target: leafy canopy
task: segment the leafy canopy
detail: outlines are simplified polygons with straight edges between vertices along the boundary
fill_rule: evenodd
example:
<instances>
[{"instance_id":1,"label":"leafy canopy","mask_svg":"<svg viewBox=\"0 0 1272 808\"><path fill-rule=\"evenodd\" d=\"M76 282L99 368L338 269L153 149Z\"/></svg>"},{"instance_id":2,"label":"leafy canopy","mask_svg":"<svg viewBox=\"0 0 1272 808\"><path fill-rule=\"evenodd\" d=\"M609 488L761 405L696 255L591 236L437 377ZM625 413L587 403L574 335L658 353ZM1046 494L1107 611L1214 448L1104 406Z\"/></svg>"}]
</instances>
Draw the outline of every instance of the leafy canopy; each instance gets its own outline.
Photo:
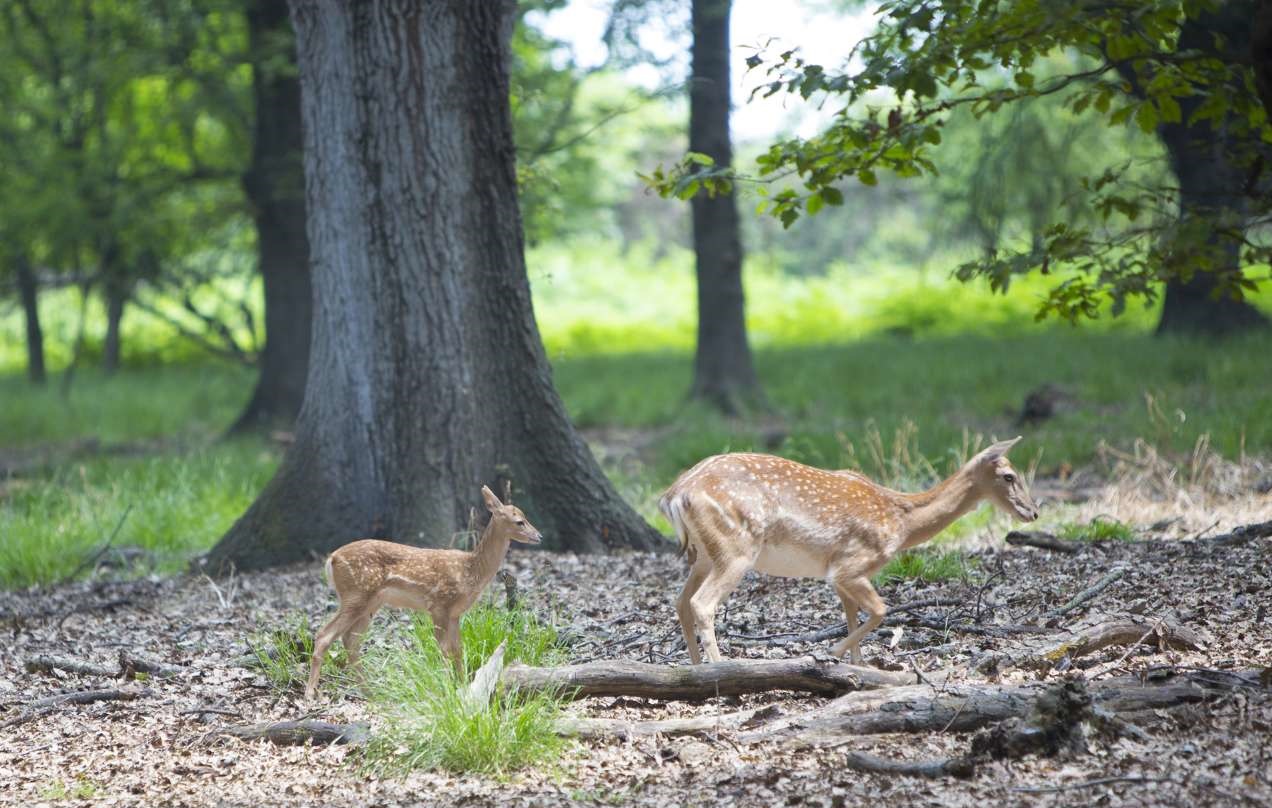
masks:
<instances>
[{"instance_id":1,"label":"leafy canopy","mask_svg":"<svg viewBox=\"0 0 1272 808\"><path fill-rule=\"evenodd\" d=\"M660 166L644 179L664 196L688 198L700 192L719 193L741 180L758 180L759 209L789 227L802 217L845 202L838 183L851 178L874 187L884 171L903 178L937 174L934 154L953 115L965 111L978 118L1054 96L1073 114L1096 115L1109 125L1134 127L1150 134L1172 124L1187 127L1201 138L1223 141L1227 160L1257 185L1261 147L1272 139L1250 63L1248 37L1255 4L1212 0L1148 0L1054 2L1050 0L891 0L878 6L879 28L851 51L848 70L838 71L805 60L797 50L751 56L747 63L768 77L758 94L790 93L807 100L826 97L843 104L830 125L817 136L780 139L758 157L756 178L714 167L706 155L690 154L668 170ZM995 290L1005 290L1014 274L1068 268L1043 303L1038 315L1057 314L1071 320L1096 316L1104 299L1112 298L1115 313L1129 296L1153 297L1158 282L1222 268L1223 238L1240 244L1248 262L1268 260L1268 248L1245 237L1268 211L1262 198L1248 217L1235 217L1224 206L1194 211L1178 222L1178 188L1126 182L1127 165L1108 166L1081 181L1089 218L1062 214L1026 246L1013 250L995 249L954 271L961 280L985 276ZM1258 286L1239 270L1222 276L1219 289L1236 297ZM1233 14L1244 31L1231 31ZM1247 188L1227 189L1237 197Z\"/></svg>"}]
</instances>

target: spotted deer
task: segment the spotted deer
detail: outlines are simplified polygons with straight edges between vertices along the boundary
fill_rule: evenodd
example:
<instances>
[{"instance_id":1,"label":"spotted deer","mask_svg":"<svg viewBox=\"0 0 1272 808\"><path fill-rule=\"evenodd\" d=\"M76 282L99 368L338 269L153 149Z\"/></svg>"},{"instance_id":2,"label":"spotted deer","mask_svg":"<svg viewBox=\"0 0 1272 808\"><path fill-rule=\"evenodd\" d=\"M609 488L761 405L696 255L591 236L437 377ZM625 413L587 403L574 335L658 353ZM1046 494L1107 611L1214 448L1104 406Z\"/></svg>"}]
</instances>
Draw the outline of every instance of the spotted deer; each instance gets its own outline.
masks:
<instances>
[{"instance_id":1,"label":"spotted deer","mask_svg":"<svg viewBox=\"0 0 1272 808\"><path fill-rule=\"evenodd\" d=\"M691 662L701 662L695 627L709 661L721 660L714 628L716 610L749 569L781 577L826 578L837 592L845 611L848 635L832 649L839 658L850 650L853 663L861 663L860 642L883 621L887 608L869 581L899 551L922 544L986 499L1021 521L1033 521L1039 514L1026 484L1005 456L1020 437L990 445L948 478L922 494L892 491L853 471L826 471L770 455L740 453L711 456L682 474L661 498L658 506L674 527L691 569L676 606ZM858 626L858 607L868 614L865 623Z\"/></svg>"},{"instance_id":2,"label":"spotted deer","mask_svg":"<svg viewBox=\"0 0 1272 808\"><path fill-rule=\"evenodd\" d=\"M431 616L436 640L458 671L462 671L462 652L458 622L497 573L512 542L539 544L542 537L516 506L502 503L488 487L483 487L481 492L491 517L474 551L422 548L380 540L357 540L334 551L326 560L327 579L339 597L339 608L333 619L319 632L315 640L305 696L312 700L319 681L322 662L330 645L339 637L347 650L349 667L357 666L363 636L374 614L384 605L427 612Z\"/></svg>"}]
</instances>

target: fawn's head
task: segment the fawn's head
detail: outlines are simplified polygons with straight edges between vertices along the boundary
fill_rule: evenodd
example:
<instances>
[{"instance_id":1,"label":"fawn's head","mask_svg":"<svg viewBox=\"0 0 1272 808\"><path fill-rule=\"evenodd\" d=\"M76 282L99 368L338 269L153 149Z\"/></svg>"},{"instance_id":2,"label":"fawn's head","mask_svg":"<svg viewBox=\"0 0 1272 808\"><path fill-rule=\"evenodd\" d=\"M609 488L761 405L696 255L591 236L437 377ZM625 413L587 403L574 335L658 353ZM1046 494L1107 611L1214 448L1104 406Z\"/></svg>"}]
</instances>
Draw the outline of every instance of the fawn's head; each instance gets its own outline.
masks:
<instances>
[{"instance_id":1,"label":"fawn's head","mask_svg":"<svg viewBox=\"0 0 1272 808\"><path fill-rule=\"evenodd\" d=\"M997 442L973 457L965 467L972 473L985 497L1000 509L1022 521L1030 522L1038 518L1039 511L1031 496L1026 483L1006 457L1007 451L1022 438Z\"/></svg>"},{"instance_id":2,"label":"fawn's head","mask_svg":"<svg viewBox=\"0 0 1272 808\"><path fill-rule=\"evenodd\" d=\"M528 520L523 512L514 505L502 503L499 499L487 486L482 486L482 495L491 514L491 526L505 533L513 541L528 544L539 544L542 540L542 535Z\"/></svg>"}]
</instances>

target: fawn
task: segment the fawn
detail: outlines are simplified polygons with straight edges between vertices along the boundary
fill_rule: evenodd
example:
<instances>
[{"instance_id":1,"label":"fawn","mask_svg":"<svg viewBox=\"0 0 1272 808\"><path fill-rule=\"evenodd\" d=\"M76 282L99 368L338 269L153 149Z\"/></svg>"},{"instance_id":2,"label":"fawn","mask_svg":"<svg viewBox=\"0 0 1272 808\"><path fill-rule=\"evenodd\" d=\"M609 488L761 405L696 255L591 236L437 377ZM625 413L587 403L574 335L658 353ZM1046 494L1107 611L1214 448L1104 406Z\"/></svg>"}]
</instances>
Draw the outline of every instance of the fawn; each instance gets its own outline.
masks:
<instances>
[{"instance_id":1,"label":"fawn","mask_svg":"<svg viewBox=\"0 0 1272 808\"><path fill-rule=\"evenodd\" d=\"M459 630L460 617L469 609L496 574L512 542L539 544L543 538L516 506L503 504L487 486L481 491L491 517L474 551L422 548L379 540L357 540L334 551L326 561L327 578L339 597L339 608L335 617L316 635L305 697L312 700L318 684L323 659L331 643L339 636L348 651L348 665L357 666L362 638L374 614L383 605L425 611L432 617L436 641L460 674L463 661Z\"/></svg>"},{"instance_id":2,"label":"fawn","mask_svg":"<svg viewBox=\"0 0 1272 808\"><path fill-rule=\"evenodd\" d=\"M714 629L716 610L749 569L784 577L827 578L843 604L849 634L832 649L838 658L850 651L853 664L861 663L860 641L883 620L887 609L869 579L901 550L923 543L986 499L1022 521L1033 521L1039 514L1026 485L1005 456L1017 439L999 442L980 452L949 478L923 493L910 494L890 490L853 471L826 471L770 455L738 453L709 457L682 474L660 499L659 508L673 525L691 569L676 606L691 662L701 662L695 634L696 626L709 662L721 660ZM858 627L858 606L868 614L866 622Z\"/></svg>"}]
</instances>

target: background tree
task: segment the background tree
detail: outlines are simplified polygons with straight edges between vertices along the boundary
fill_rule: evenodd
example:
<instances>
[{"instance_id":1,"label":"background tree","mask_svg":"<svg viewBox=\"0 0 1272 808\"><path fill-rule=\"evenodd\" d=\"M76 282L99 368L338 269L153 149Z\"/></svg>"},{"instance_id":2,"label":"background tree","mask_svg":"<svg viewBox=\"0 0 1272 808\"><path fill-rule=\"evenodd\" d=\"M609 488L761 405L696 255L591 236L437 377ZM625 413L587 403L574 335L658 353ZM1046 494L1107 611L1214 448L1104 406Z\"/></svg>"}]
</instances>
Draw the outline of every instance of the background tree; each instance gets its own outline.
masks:
<instances>
[{"instance_id":1,"label":"background tree","mask_svg":"<svg viewBox=\"0 0 1272 808\"><path fill-rule=\"evenodd\" d=\"M310 371L294 444L262 495L208 555L213 569L256 567L304 558L360 536L387 536L418 543L443 543L466 523L480 483L512 482L517 500L554 548L582 550L621 546L652 547L658 536L618 497L573 428L555 391L533 316L524 263L508 90L508 53L513 5L452 0L431 4L429 14L400 14L388 0L351 7L335 0L291 0L302 84L307 196L316 305Z\"/></svg>"},{"instance_id":2,"label":"background tree","mask_svg":"<svg viewBox=\"0 0 1272 808\"><path fill-rule=\"evenodd\" d=\"M692 201L693 233L698 299L698 323L692 395L731 415L763 403L746 331L740 229L734 196L731 189L716 194L696 195ZM731 100L729 31L731 0L692 0L693 47L690 86L689 148L691 152L708 156L716 166L727 168L732 165L732 146L729 129Z\"/></svg>"},{"instance_id":3,"label":"background tree","mask_svg":"<svg viewBox=\"0 0 1272 808\"><path fill-rule=\"evenodd\" d=\"M308 369L312 303L304 193L300 84L294 61L295 45L285 3L274 0L248 0L246 16L249 35L248 50L252 73L253 129L251 161L241 180L255 223L258 265L263 283L265 342L258 359L258 378L251 397L230 431L238 432L259 427L290 425L301 408Z\"/></svg>"}]
</instances>

